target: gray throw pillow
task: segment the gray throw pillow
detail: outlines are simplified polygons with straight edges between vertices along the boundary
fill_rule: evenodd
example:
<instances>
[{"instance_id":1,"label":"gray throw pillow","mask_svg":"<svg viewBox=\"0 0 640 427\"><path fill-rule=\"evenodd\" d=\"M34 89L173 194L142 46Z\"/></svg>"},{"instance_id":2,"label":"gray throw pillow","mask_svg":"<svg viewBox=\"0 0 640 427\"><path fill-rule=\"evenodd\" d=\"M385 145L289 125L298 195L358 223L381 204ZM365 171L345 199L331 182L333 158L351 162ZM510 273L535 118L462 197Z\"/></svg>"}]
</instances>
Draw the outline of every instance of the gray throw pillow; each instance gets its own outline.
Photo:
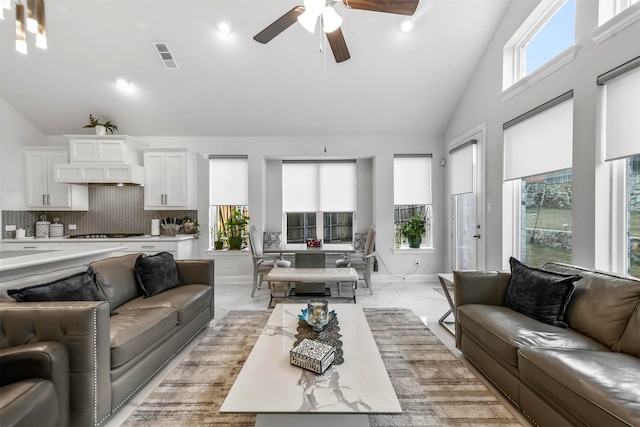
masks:
<instances>
[{"instance_id":1,"label":"gray throw pillow","mask_svg":"<svg viewBox=\"0 0 640 427\"><path fill-rule=\"evenodd\" d=\"M166 290L176 287L180 284L180 278L178 268L173 255L167 252L162 252L157 254L148 256L140 255L137 259L135 265L135 274L137 282L146 298L150 297Z\"/></svg>"},{"instance_id":2,"label":"gray throw pillow","mask_svg":"<svg viewBox=\"0 0 640 427\"><path fill-rule=\"evenodd\" d=\"M84 272L79 273L54 281L42 284L27 287L20 289L11 289L7 290L7 294L19 302L36 302L59 301L106 301L99 291L95 282L93 271L88 270Z\"/></svg>"},{"instance_id":3,"label":"gray throw pillow","mask_svg":"<svg viewBox=\"0 0 640 427\"><path fill-rule=\"evenodd\" d=\"M578 275L565 275L529 267L512 257L510 258L511 276L506 297L506 306L541 322L566 329L567 325L564 321L564 316L567 305L575 287L574 282L583 278Z\"/></svg>"}]
</instances>

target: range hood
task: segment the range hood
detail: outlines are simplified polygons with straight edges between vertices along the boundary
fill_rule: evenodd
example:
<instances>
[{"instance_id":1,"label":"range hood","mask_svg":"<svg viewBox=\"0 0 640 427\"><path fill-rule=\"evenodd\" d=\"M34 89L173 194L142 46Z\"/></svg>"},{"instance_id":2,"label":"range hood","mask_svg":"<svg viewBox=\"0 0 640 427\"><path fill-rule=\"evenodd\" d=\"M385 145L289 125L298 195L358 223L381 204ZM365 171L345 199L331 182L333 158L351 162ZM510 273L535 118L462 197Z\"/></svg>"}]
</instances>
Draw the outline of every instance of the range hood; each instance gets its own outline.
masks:
<instances>
[{"instance_id":1,"label":"range hood","mask_svg":"<svg viewBox=\"0 0 640 427\"><path fill-rule=\"evenodd\" d=\"M54 165L54 178L56 182L72 184L105 185L144 185L144 168L142 164L142 155L141 151L147 144L140 143L127 136L115 135L102 136L86 135L64 135L70 140L69 163Z\"/></svg>"}]
</instances>

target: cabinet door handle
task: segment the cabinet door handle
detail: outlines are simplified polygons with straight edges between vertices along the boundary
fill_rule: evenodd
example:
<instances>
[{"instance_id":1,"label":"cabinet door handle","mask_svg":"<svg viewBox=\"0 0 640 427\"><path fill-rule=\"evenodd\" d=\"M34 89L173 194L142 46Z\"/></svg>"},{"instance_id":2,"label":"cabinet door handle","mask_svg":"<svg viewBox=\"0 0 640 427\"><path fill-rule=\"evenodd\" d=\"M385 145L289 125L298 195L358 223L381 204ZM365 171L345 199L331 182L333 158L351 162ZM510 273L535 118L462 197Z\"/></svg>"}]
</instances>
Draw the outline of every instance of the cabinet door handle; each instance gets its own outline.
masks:
<instances>
[{"instance_id":1,"label":"cabinet door handle","mask_svg":"<svg viewBox=\"0 0 640 427\"><path fill-rule=\"evenodd\" d=\"M23 249L37 249L37 246L23 246Z\"/></svg>"},{"instance_id":2,"label":"cabinet door handle","mask_svg":"<svg viewBox=\"0 0 640 427\"><path fill-rule=\"evenodd\" d=\"M46 205L46 194L43 194L42 197L42 205Z\"/></svg>"},{"instance_id":3,"label":"cabinet door handle","mask_svg":"<svg viewBox=\"0 0 640 427\"><path fill-rule=\"evenodd\" d=\"M51 205L51 195L49 194L47 194L47 205Z\"/></svg>"},{"instance_id":4,"label":"cabinet door handle","mask_svg":"<svg viewBox=\"0 0 640 427\"><path fill-rule=\"evenodd\" d=\"M145 245L141 246L141 248L154 249L155 247L155 245Z\"/></svg>"}]
</instances>

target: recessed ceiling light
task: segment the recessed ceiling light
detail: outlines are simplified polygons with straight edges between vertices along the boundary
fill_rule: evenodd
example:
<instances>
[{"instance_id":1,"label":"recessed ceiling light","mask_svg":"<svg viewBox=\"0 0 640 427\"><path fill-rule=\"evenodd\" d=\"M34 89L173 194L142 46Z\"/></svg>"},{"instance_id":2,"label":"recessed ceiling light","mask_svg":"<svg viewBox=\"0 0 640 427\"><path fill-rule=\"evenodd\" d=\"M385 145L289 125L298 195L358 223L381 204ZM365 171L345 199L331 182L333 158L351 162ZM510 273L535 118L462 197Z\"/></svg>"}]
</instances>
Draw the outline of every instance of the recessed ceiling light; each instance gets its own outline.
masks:
<instances>
[{"instance_id":1,"label":"recessed ceiling light","mask_svg":"<svg viewBox=\"0 0 640 427\"><path fill-rule=\"evenodd\" d=\"M414 22L412 18L410 17L406 17L401 20L400 25L400 31L403 33L407 33L411 31L414 27Z\"/></svg>"},{"instance_id":2,"label":"recessed ceiling light","mask_svg":"<svg viewBox=\"0 0 640 427\"><path fill-rule=\"evenodd\" d=\"M119 75L115 75L117 76L114 76L114 80L117 85L123 88L129 88L130 84L130 81L124 77Z\"/></svg>"},{"instance_id":3,"label":"recessed ceiling light","mask_svg":"<svg viewBox=\"0 0 640 427\"><path fill-rule=\"evenodd\" d=\"M220 32L225 35L229 35L232 31L232 29L231 25L228 21L224 20L221 20L217 22L217 27Z\"/></svg>"}]
</instances>

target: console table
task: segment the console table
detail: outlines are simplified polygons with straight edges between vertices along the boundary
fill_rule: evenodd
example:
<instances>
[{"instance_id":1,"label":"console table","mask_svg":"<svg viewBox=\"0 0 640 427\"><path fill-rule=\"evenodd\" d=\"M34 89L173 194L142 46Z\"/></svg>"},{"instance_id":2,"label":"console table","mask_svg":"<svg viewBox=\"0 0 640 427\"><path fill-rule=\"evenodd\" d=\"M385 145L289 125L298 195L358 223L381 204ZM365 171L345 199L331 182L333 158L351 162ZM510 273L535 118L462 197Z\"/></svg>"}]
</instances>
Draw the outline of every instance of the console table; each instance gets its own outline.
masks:
<instances>
[{"instance_id":1,"label":"console table","mask_svg":"<svg viewBox=\"0 0 640 427\"><path fill-rule=\"evenodd\" d=\"M298 324L298 315L307 304L277 304L220 409L220 413L257 413L256 426L264 427L269 426L368 426L368 414L393 414L403 412L361 307L353 304L330 304L329 308L337 313L342 338L344 363L338 366L332 365L321 376L292 365L289 361L289 352L293 347Z\"/></svg>"},{"instance_id":2,"label":"console table","mask_svg":"<svg viewBox=\"0 0 640 427\"><path fill-rule=\"evenodd\" d=\"M265 277L271 291L271 297L270 306L274 296L275 287L272 282L283 282L289 284L321 283L324 290L325 282L337 282L338 286L338 295L341 296L342 283L351 283L353 294L353 301L356 302L356 295L355 290L357 286L358 276L357 271L353 268L276 268L269 271ZM324 293L320 295L314 292L310 294L301 293L298 288L298 292L295 292L295 296L326 296ZM287 285L287 296L291 293ZM331 295L329 290L327 297Z\"/></svg>"}]
</instances>

